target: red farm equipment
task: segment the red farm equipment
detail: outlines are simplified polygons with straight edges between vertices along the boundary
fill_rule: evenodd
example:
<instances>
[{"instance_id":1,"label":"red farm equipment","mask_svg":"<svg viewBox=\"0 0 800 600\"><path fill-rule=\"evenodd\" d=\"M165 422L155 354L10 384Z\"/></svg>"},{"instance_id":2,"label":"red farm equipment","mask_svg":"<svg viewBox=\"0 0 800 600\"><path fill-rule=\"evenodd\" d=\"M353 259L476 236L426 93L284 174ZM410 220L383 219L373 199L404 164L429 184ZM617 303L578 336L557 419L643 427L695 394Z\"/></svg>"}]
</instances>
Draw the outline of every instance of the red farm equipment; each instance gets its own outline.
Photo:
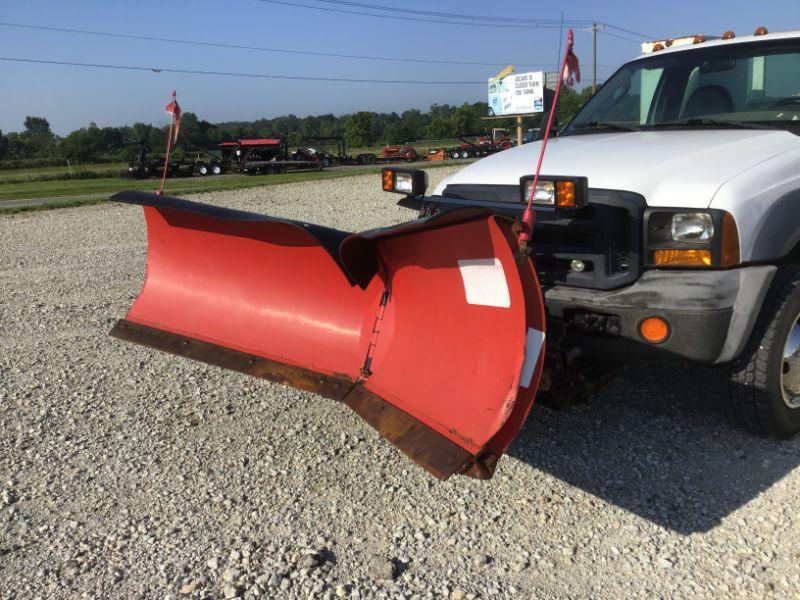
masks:
<instances>
[{"instance_id":1,"label":"red farm equipment","mask_svg":"<svg viewBox=\"0 0 800 600\"><path fill-rule=\"evenodd\" d=\"M399 161L412 162L419 160L419 155L414 147L409 145L404 145L397 144L393 145L386 145L382 147L377 162L395 162Z\"/></svg>"},{"instance_id":2,"label":"red farm equipment","mask_svg":"<svg viewBox=\"0 0 800 600\"><path fill-rule=\"evenodd\" d=\"M509 149L515 144L507 129L494 128L490 134L475 136L463 136L460 138L462 142L460 146L448 149L448 153L451 158L456 159L477 158L485 156Z\"/></svg>"}]
</instances>

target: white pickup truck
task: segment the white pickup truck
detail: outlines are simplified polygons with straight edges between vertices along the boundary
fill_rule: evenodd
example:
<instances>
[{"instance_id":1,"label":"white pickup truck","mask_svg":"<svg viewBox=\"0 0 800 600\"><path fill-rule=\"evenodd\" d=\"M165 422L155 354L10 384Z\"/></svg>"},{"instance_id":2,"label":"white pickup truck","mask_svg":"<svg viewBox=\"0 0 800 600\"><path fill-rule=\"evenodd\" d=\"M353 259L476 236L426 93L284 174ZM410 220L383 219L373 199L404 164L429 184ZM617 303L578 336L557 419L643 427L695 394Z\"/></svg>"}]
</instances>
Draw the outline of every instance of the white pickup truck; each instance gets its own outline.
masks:
<instances>
[{"instance_id":1,"label":"white pickup truck","mask_svg":"<svg viewBox=\"0 0 800 600\"><path fill-rule=\"evenodd\" d=\"M650 44L647 53L622 66L551 141L544 158L541 181L535 194L536 224L530 249L543 287L547 312L550 379L557 378L556 367L611 358L621 361L674 361L724 365L730 372L732 413L744 427L760 435L789 437L800 429L800 31L771 34L759 29L756 35L711 40L700 36L685 44ZM429 215L459 207L477 206L519 217L540 149L539 142L517 147L476 162L442 182L429 196L418 189L399 203Z\"/></svg>"}]
</instances>

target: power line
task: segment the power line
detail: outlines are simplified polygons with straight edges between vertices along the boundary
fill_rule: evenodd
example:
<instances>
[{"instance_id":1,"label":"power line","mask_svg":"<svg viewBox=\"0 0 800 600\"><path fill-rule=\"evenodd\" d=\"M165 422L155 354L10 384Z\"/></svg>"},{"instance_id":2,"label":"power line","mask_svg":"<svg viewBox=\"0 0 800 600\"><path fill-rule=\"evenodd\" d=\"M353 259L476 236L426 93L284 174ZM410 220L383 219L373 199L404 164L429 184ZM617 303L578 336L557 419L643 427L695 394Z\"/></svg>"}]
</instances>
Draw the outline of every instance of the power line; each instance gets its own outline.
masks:
<instances>
[{"instance_id":1,"label":"power line","mask_svg":"<svg viewBox=\"0 0 800 600\"><path fill-rule=\"evenodd\" d=\"M184 69L164 67L153 67L76 62L12 57L0 57L1 61L95 68L140 71L158 73L164 72L168 73L253 78L326 82L391 84L422 85L486 85L486 80L480 81L443 81L421 80L392 80L360 78L327 77L267 74L239 72Z\"/></svg>"},{"instance_id":2,"label":"power line","mask_svg":"<svg viewBox=\"0 0 800 600\"><path fill-rule=\"evenodd\" d=\"M414 63L486 66L495 66L508 64L508 61L500 62L480 62L431 59L422 59L342 54L305 50L284 49L194 40L167 38L111 32L103 32L56 27L4 22L0 22L0 26L6 27L104 37L191 45L279 53L363 60ZM541 67L552 67L552 64L514 63L524 66Z\"/></svg>"},{"instance_id":3,"label":"power line","mask_svg":"<svg viewBox=\"0 0 800 600\"><path fill-rule=\"evenodd\" d=\"M515 17L506 17L468 14L452 13L429 11L396 7L396 6L377 5L347 0L315 0L316 2L329 4L342 5L373 10L394 12L439 17L453 19L492 21L514 23L545 24L554 25L562 23L560 19L531 19ZM576 23L590 21L579 21L570 21Z\"/></svg>"},{"instance_id":4,"label":"power line","mask_svg":"<svg viewBox=\"0 0 800 600\"><path fill-rule=\"evenodd\" d=\"M654 36L637 32L617 26L611 24L606 22L602 22L601 24L609 28L619 31L637 36L644 39L656 39L658 36Z\"/></svg>"},{"instance_id":5,"label":"power line","mask_svg":"<svg viewBox=\"0 0 800 600\"><path fill-rule=\"evenodd\" d=\"M642 40L637 40L626 37L613 33L609 32L605 30L600 30L599 32L604 35L608 36L633 43L640 44Z\"/></svg>"},{"instance_id":6,"label":"power line","mask_svg":"<svg viewBox=\"0 0 800 600\"><path fill-rule=\"evenodd\" d=\"M468 26L469 27L528 29L537 28L550 28L552 29L560 27L558 22L551 23L531 24L497 23L461 22L451 20L429 19L406 16L380 14L336 8L310 5L280 0L258 0L261 2L292 7L293 8L303 8L338 13L350 14L378 18L450 25ZM575 21L575 26L582 24Z\"/></svg>"},{"instance_id":7,"label":"power line","mask_svg":"<svg viewBox=\"0 0 800 600\"><path fill-rule=\"evenodd\" d=\"M582 27L590 25L595 22L618 31L653 40L655 36L634 31L605 22L601 22L590 19L576 19L572 20L556 19L537 19L440 12L371 4L349 0L312 0L321 3L358 8L377 11L416 15L450 19L446 21L423 19L384 15L302 4L292 3L281 0L259 0L268 3L318 10L383 18L392 18L455 25L527 28L562 28L566 26ZM453 20L474 21L481 21L484 23L460 23ZM486 23L487 21L497 23L497 25Z\"/></svg>"}]
</instances>

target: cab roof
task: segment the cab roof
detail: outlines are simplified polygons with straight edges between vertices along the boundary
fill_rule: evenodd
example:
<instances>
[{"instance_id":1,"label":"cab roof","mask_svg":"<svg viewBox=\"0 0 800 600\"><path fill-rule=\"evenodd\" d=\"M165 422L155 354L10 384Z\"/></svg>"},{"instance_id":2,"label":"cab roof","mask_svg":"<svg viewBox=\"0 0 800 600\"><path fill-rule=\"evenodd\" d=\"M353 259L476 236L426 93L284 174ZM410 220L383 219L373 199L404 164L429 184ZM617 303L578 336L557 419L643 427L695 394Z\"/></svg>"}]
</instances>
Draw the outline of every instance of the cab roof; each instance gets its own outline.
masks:
<instances>
[{"instance_id":1,"label":"cab roof","mask_svg":"<svg viewBox=\"0 0 800 600\"><path fill-rule=\"evenodd\" d=\"M792 30L783 32L769 33L758 35L752 35L738 36L728 39L706 37L706 41L696 43L686 42L682 40L691 40L694 36L687 36L683 38L675 38L676 44L657 51L647 51L632 60L640 60L655 55L661 56L677 52L689 51L696 49L726 45L788 39L800 39L800 30ZM643 49L647 46L652 46L654 42L642 43ZM679 40L684 43L677 43ZM657 41L663 44L663 41Z\"/></svg>"}]
</instances>

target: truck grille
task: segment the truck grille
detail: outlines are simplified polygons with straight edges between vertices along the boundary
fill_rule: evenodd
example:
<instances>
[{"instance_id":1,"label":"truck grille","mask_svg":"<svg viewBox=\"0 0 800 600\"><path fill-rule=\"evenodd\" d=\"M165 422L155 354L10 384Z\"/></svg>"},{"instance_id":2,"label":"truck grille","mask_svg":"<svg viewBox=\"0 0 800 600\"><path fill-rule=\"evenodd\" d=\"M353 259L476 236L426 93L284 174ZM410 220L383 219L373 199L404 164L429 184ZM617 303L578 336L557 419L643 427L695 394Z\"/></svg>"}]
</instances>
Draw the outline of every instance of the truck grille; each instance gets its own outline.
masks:
<instances>
[{"instance_id":1,"label":"truck grille","mask_svg":"<svg viewBox=\"0 0 800 600\"><path fill-rule=\"evenodd\" d=\"M534 233L531 245L534 259L541 283L545 285L564 285L607 290L629 285L640 276L642 268L641 258L643 217L645 202L641 196L625 191L590 189L588 206L572 211L555 212L551 209L537 209ZM490 206L500 212L518 217L525 206L519 201L519 186L488 186L450 185L444 191L443 198L468 200L464 204ZM582 273L570 268L573 260L583 261L585 268Z\"/></svg>"}]
</instances>

